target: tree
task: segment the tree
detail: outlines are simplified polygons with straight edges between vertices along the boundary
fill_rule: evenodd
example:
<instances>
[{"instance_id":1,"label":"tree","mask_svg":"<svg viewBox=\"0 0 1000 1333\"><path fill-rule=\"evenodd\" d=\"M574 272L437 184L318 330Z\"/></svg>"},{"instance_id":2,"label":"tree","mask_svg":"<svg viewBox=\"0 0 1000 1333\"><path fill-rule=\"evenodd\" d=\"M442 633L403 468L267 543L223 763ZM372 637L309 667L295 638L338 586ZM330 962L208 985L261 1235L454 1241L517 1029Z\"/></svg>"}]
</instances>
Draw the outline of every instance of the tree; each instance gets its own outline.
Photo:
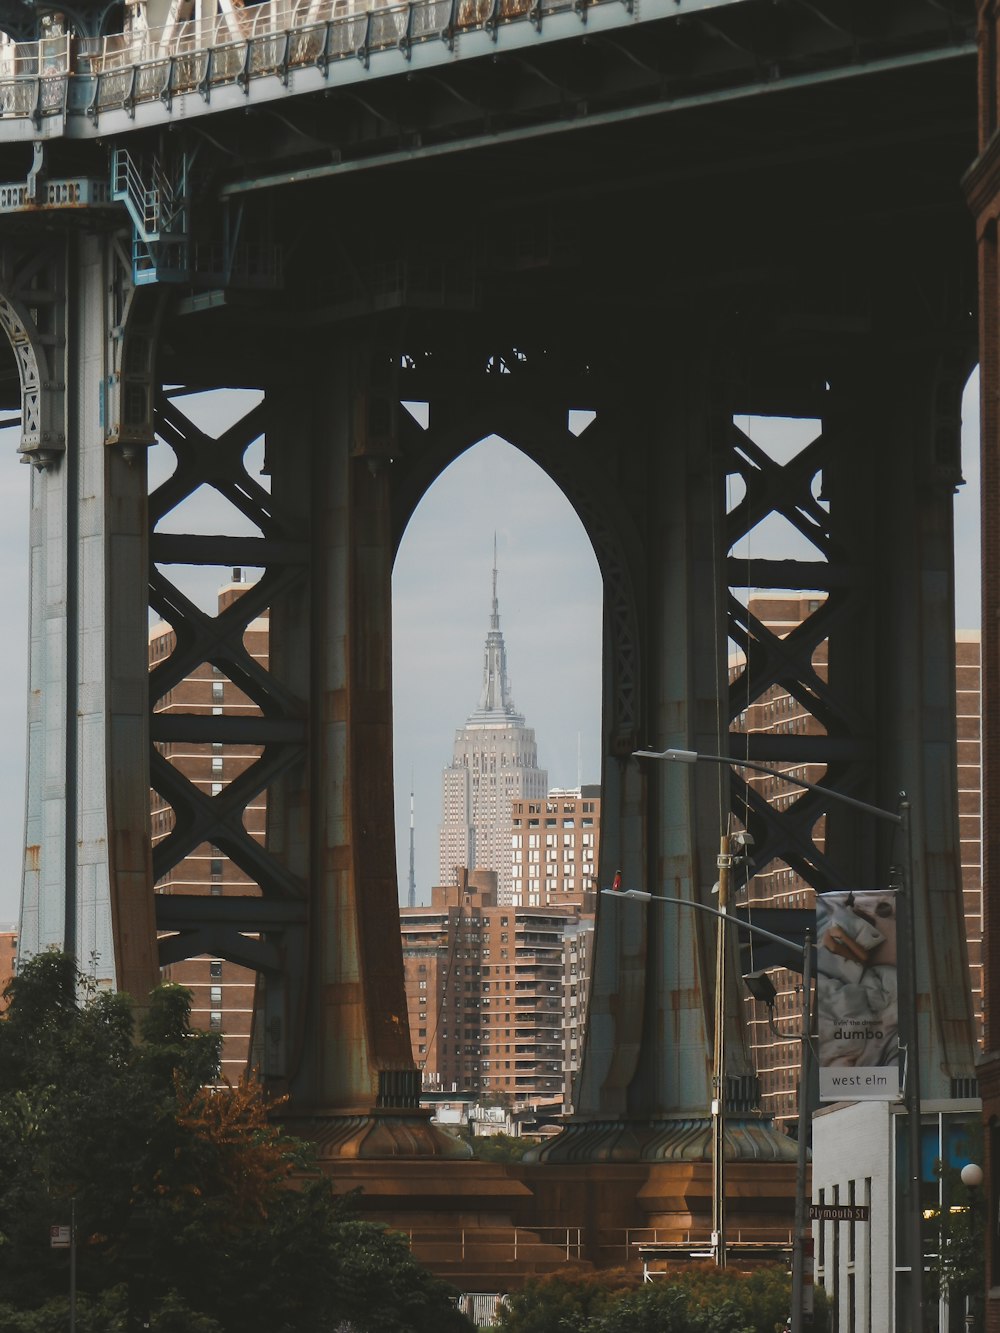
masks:
<instances>
[{"instance_id":1,"label":"tree","mask_svg":"<svg viewBox=\"0 0 1000 1333\"><path fill-rule=\"evenodd\" d=\"M588 1333L756 1333L746 1314L734 1299L724 1297L703 1305L694 1300L690 1291L678 1283L668 1281L649 1284L637 1291L624 1295L603 1314L588 1323Z\"/></svg>"},{"instance_id":2,"label":"tree","mask_svg":"<svg viewBox=\"0 0 1000 1333\"><path fill-rule=\"evenodd\" d=\"M451 1290L416 1265L401 1238L353 1216L350 1201L336 1198L328 1181L308 1172L309 1150L275 1125L260 1085L248 1079L235 1088L216 1087L220 1039L190 1028L190 995L178 986L159 987L150 998L137 1029L129 998L89 987L66 956L47 953L29 961L8 989L9 1010L0 1027L0 1274L0 1327L7 1333L62 1333L66 1325L68 1254L49 1248L49 1226L68 1223L71 1200L76 1221L79 1333L128 1333L140 1312L155 1333L227 1333L265 1326L272 1333L333 1333L349 1324L362 1333L467 1333L473 1327L453 1306Z\"/></svg>"},{"instance_id":3,"label":"tree","mask_svg":"<svg viewBox=\"0 0 1000 1333\"><path fill-rule=\"evenodd\" d=\"M538 1140L521 1136L512 1136L502 1132L488 1135L472 1135L469 1140L476 1160L498 1162L520 1162L528 1149L537 1146Z\"/></svg>"},{"instance_id":4,"label":"tree","mask_svg":"<svg viewBox=\"0 0 1000 1333\"><path fill-rule=\"evenodd\" d=\"M591 1326L589 1321L611 1307L624 1293L635 1289L641 1279L623 1269L605 1270L595 1273L564 1269L558 1272L528 1281L522 1290L511 1294L498 1306L497 1315L500 1328L508 1333L575 1333Z\"/></svg>"},{"instance_id":5,"label":"tree","mask_svg":"<svg viewBox=\"0 0 1000 1333\"><path fill-rule=\"evenodd\" d=\"M558 1275L529 1282L520 1294L510 1297L500 1312L500 1326L508 1333L772 1333L776 1327L783 1327L790 1303L790 1278L786 1265L763 1265L746 1274L708 1264L693 1264L675 1269L647 1284L620 1270L610 1273ZM825 1301L821 1292L817 1292L815 1332L824 1333L827 1327Z\"/></svg>"}]
</instances>

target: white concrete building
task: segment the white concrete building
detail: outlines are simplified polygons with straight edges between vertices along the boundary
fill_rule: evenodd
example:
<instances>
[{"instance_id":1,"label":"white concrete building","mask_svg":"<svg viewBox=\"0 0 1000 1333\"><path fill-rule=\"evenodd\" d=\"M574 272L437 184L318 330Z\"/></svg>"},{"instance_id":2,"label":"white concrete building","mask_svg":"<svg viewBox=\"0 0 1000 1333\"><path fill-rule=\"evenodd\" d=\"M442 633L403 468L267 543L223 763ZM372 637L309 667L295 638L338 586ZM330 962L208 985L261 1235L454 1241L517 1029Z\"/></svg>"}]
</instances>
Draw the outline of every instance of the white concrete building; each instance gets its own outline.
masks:
<instances>
[{"instance_id":1,"label":"white concrete building","mask_svg":"<svg viewBox=\"0 0 1000 1333\"><path fill-rule=\"evenodd\" d=\"M907 1120L902 1102L873 1101L830 1104L813 1116L812 1203L840 1208L863 1206L868 1209L868 1220L813 1221L815 1283L824 1287L831 1304L831 1333L911 1333L910 1298L909 1226L911 1208ZM941 1102L923 1101L921 1112L920 1208L924 1217L947 1206L948 1177L973 1158L981 1108L979 1098ZM946 1331L965 1329L964 1308L949 1310L947 1299L936 1305L928 1300L926 1327ZM936 1251L933 1222L924 1222L924 1253L932 1257Z\"/></svg>"}]
</instances>

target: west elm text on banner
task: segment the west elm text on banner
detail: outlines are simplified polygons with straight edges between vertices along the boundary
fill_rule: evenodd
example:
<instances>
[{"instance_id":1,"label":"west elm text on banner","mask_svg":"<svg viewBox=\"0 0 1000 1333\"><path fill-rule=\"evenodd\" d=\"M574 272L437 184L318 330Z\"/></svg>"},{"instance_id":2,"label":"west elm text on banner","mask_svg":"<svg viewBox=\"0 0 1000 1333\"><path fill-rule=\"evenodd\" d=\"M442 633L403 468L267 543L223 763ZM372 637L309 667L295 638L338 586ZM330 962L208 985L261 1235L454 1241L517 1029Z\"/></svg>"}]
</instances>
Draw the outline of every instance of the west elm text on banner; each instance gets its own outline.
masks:
<instances>
[{"instance_id":1,"label":"west elm text on banner","mask_svg":"<svg viewBox=\"0 0 1000 1333\"><path fill-rule=\"evenodd\" d=\"M816 915L819 1094L821 1101L862 1100L897 1100L900 1095L897 948L897 905L894 891L838 891L817 895Z\"/></svg>"}]
</instances>

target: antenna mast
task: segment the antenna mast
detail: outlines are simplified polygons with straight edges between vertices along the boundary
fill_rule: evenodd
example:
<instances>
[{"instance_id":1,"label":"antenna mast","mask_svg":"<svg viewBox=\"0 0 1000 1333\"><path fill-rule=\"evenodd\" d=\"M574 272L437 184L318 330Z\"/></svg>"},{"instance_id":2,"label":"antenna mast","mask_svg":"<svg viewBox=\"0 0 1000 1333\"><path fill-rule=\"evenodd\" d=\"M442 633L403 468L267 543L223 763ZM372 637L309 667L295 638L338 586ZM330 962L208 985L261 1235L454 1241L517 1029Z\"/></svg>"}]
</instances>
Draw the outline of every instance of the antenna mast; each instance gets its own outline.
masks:
<instances>
[{"instance_id":1,"label":"antenna mast","mask_svg":"<svg viewBox=\"0 0 1000 1333\"><path fill-rule=\"evenodd\" d=\"M416 907L414 832L414 803L413 780L411 775L410 812L409 864L408 898L407 903L408 907Z\"/></svg>"}]
</instances>

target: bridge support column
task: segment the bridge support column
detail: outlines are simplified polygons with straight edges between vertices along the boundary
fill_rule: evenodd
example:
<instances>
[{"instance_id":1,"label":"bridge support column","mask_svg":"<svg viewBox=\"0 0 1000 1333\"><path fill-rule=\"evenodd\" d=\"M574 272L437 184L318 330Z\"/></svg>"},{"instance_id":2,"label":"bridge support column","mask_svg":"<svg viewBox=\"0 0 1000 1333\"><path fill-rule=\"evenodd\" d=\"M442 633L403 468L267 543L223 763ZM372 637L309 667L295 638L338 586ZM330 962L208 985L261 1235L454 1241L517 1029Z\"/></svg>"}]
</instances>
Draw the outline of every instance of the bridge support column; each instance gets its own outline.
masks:
<instances>
[{"instance_id":1,"label":"bridge support column","mask_svg":"<svg viewBox=\"0 0 1000 1333\"><path fill-rule=\"evenodd\" d=\"M75 954L83 970L142 999L157 981L146 781L136 780L135 755L147 753L146 680L146 472L143 446L153 440L147 393L129 424L117 413L123 381L121 350L133 322L143 322L146 346L137 356L147 390L155 324L135 294L116 237L70 233L28 253L5 247L2 266L4 325L17 357L22 389L22 456L32 463L28 787L20 947L23 956L56 946ZM131 456L119 446L127 439Z\"/></svg>"},{"instance_id":2,"label":"bridge support column","mask_svg":"<svg viewBox=\"0 0 1000 1333\"><path fill-rule=\"evenodd\" d=\"M272 606L271 669L276 678L308 699L307 762L277 780L269 810L268 847L307 884L309 927L307 973L284 1068L264 1063L271 1082L291 1095L289 1122L296 1131L317 1139L330 1156L467 1155L464 1147L433 1129L419 1105L421 1077L412 1060L400 953L394 840L381 835L392 803L391 590L390 459L380 451L369 424L367 368L345 352L312 378L321 389L284 391L270 396L268 454L275 505L297 518L299 532L309 536L309 590L291 592ZM274 1016L266 999L262 1019L265 1051Z\"/></svg>"},{"instance_id":3,"label":"bridge support column","mask_svg":"<svg viewBox=\"0 0 1000 1333\"><path fill-rule=\"evenodd\" d=\"M703 1160L710 1157L714 1015L715 929L706 914L674 905L601 899L585 1052L574 1095L575 1114L562 1135L540 1151L546 1161ZM640 436L645 465L636 523L642 542L631 577L638 594L642 667L641 736L661 745L718 753L726 727L727 643L723 571L725 567L724 453L729 423L712 391L708 361L675 363L666 386L657 378L657 393L630 429ZM623 870L623 885L711 905L720 833L727 828L730 805L728 777L714 766L640 766L629 755L606 755L602 861L609 866L608 851ZM751 1068L737 986L729 985L726 1035L727 1100L733 1117L726 1155L794 1161L794 1146L755 1115ZM726 967L734 978L735 940L729 940ZM613 719L614 700L605 700L605 731ZM615 676L605 663L606 689Z\"/></svg>"},{"instance_id":4,"label":"bridge support column","mask_svg":"<svg viewBox=\"0 0 1000 1333\"><path fill-rule=\"evenodd\" d=\"M953 495L961 479L960 437L961 395L970 367L964 349L890 349L844 379L849 419L838 418L845 430L830 470L831 513L839 515L856 559L868 572L864 592L830 636L830 680L835 691L859 704L866 719L865 767L854 772L860 795L891 811L904 791L910 804L912 861L909 891L914 922L917 974L915 1016L902 1008L903 1037L919 1041L921 1097L939 1100L976 1097L973 1021L968 969L957 790ZM891 883L892 867L904 866L905 851L891 826L833 806L827 820L828 852L844 886Z\"/></svg>"}]
</instances>

